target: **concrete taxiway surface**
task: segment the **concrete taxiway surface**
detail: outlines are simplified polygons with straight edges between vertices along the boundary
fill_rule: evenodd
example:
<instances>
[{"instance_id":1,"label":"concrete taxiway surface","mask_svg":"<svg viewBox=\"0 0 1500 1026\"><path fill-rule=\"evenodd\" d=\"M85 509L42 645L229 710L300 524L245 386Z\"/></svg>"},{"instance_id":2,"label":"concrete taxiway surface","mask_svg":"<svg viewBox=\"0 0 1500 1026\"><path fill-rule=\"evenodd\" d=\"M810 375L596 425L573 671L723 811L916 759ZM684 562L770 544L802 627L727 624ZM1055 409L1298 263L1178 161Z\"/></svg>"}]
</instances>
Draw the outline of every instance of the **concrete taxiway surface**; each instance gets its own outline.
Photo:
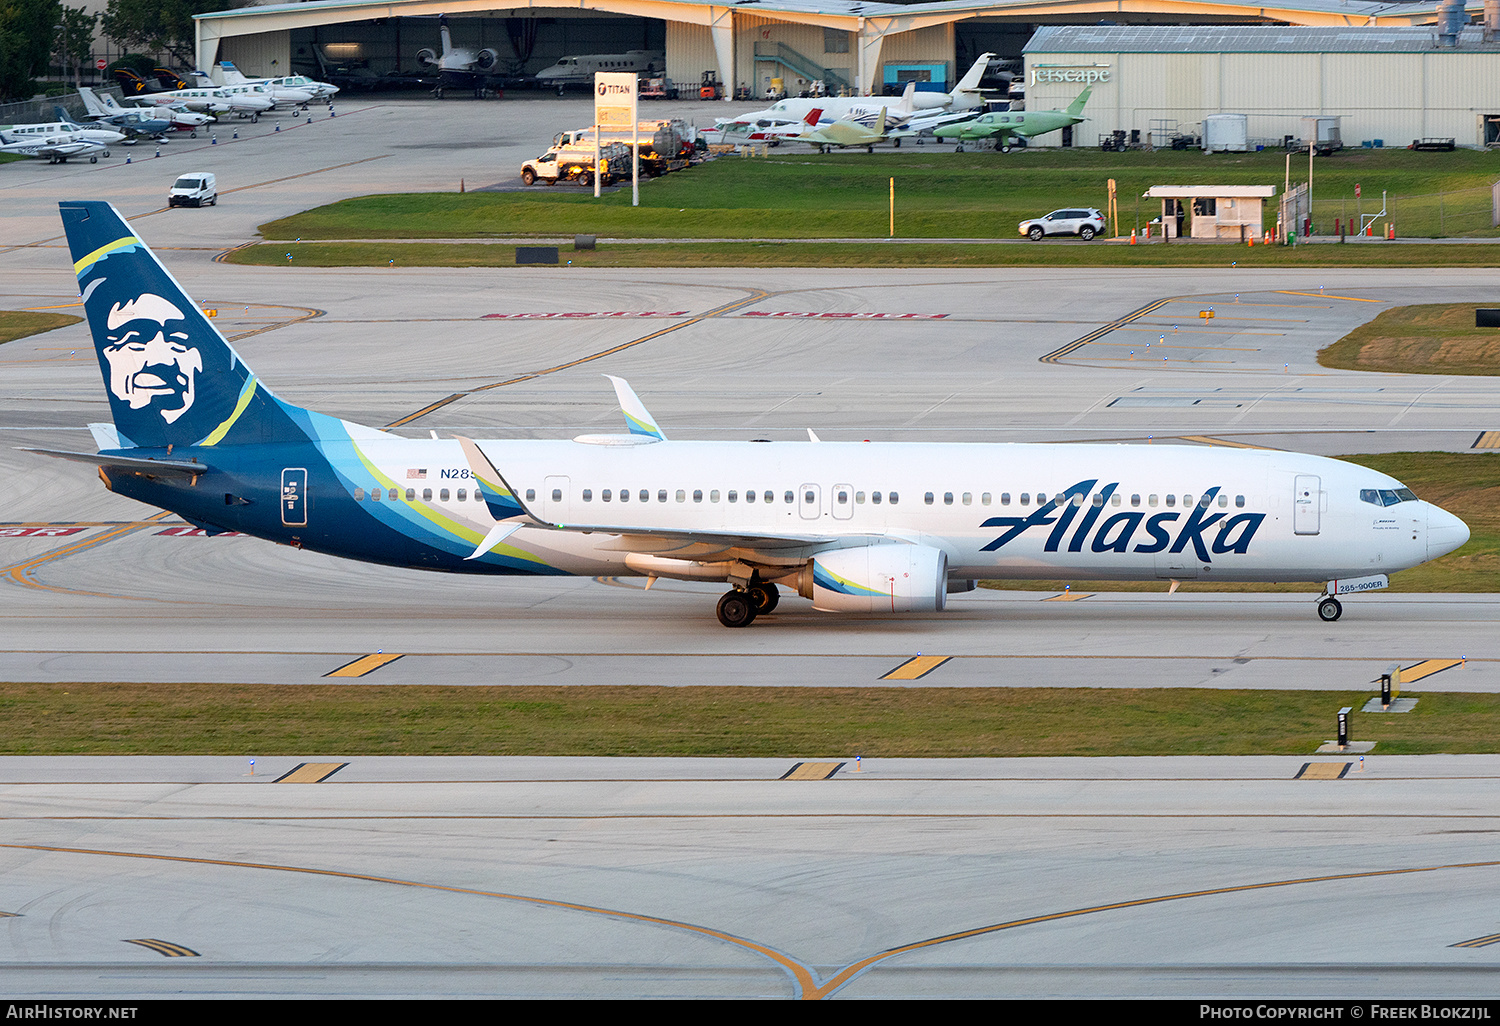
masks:
<instances>
[{"instance_id":1,"label":"concrete taxiway surface","mask_svg":"<svg viewBox=\"0 0 1500 1026\"><path fill-rule=\"evenodd\" d=\"M1373 758L1336 780L1296 779L1305 759L978 760L846 765L854 753L787 753L786 760L370 760L335 752L262 760L250 778L247 759L0 759L0 921L10 993L60 997L126 995L927 996L1492 995L1496 757ZM1492 270L987 270L317 270L233 267L210 260L273 218L348 195L500 182L586 112L586 100L512 104L375 102L311 124L242 126L241 136L131 164L0 167L0 308L70 308L77 295L55 210L60 196L116 201L267 383L292 402L393 430L548 438L620 429L603 373L627 376L673 438L855 439L1212 441L1334 453L1467 448L1496 424L1496 379L1345 373L1317 366L1315 351L1393 304L1494 301ZM84 449L107 408L87 332L77 325L0 347L0 680L313 681L365 654L402 654L359 679L366 683L898 684L881 678L915 654L952 656L916 684L1360 688L1392 662L1468 657L1424 686L1438 691L1500 689L1496 597L1353 595L1340 623L1320 624L1307 595L1102 595L1061 602L1042 592L956 595L947 614L893 619L821 616L793 598L745 631L725 631L712 617L716 588L630 581L457 579L340 562L239 537L211 537L107 492L86 469L16 451L15 446ZM172 177L215 170L226 198L207 211L159 210ZM846 762L829 780L781 781L797 761ZM320 783L274 782L303 762L338 767Z\"/></svg>"},{"instance_id":2,"label":"concrete taxiway surface","mask_svg":"<svg viewBox=\"0 0 1500 1026\"><path fill-rule=\"evenodd\" d=\"M857 774L847 753L808 753L783 760L262 759L251 778L246 759L0 759L6 839L0 842L0 911L11 997L313 996L1004 997L1492 997L1496 924L1486 912L1500 896L1500 866L1490 839L1500 822L1493 795L1500 757L1320 759L1321 780L1298 758L865 761ZM798 765L816 779L779 779Z\"/></svg>"}]
</instances>

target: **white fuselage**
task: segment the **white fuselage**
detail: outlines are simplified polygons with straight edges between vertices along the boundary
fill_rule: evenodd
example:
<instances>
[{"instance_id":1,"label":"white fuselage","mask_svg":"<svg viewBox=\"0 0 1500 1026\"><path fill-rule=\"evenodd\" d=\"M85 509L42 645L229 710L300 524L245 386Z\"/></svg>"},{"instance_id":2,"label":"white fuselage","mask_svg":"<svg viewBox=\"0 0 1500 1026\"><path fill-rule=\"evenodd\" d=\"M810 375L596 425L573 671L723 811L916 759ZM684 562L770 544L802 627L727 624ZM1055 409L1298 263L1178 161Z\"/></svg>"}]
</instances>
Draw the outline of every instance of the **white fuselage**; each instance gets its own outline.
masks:
<instances>
[{"instance_id":1,"label":"white fuselage","mask_svg":"<svg viewBox=\"0 0 1500 1026\"><path fill-rule=\"evenodd\" d=\"M701 577L693 562L747 557L771 580L778 566L792 572L817 551L890 542L932 546L946 553L949 579L1194 579L1236 581L1318 581L1403 570L1455 548L1469 537L1461 521L1430 503L1396 497L1401 483L1367 468L1326 458L1278 452L1161 445L652 442L645 444L493 440L477 444L535 518L557 527L524 526L508 543L546 566L569 573ZM336 464L373 466L412 490L411 501L481 534L493 524L488 509L475 496L469 466L458 442L364 438L355 443L364 459ZM745 543L739 555L727 554L723 541L677 543L647 536L696 534L786 540L786 544ZM1049 508L1048 501L1072 491L1079 497ZM414 467L426 472L420 483L407 479ZM362 483L350 474L349 492Z\"/></svg>"}]
</instances>

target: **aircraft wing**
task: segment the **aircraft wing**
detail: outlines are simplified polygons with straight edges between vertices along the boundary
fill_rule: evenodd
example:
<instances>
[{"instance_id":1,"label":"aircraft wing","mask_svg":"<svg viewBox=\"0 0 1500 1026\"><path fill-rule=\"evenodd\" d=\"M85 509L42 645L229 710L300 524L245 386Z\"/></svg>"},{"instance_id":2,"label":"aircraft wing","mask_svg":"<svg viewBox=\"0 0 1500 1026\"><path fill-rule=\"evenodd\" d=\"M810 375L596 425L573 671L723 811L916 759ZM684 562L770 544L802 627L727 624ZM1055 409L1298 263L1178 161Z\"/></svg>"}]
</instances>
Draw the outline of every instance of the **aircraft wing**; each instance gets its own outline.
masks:
<instances>
[{"instance_id":1,"label":"aircraft wing","mask_svg":"<svg viewBox=\"0 0 1500 1026\"><path fill-rule=\"evenodd\" d=\"M757 532L753 533L656 527L602 522L554 522L543 517L530 507L471 439L459 437L474 479L486 487L486 500L491 488L504 495L505 509L516 508L524 518L519 525L514 518L503 524L497 514L497 532L502 538L517 526L525 525L572 533L613 535L619 537L599 547L609 550L640 553L696 562L735 560L774 563L796 557L797 551L843 545L896 541L905 539L863 534L831 534L820 531Z\"/></svg>"}]
</instances>

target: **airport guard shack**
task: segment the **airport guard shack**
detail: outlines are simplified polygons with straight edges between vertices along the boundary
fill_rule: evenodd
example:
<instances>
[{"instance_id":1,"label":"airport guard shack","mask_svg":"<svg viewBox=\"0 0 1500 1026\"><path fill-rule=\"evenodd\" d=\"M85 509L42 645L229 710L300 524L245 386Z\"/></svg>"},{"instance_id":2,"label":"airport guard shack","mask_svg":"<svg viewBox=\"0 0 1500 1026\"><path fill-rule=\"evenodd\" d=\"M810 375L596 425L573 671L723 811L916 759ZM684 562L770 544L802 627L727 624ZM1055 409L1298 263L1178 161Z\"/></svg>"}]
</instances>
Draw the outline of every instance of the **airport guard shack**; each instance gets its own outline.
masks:
<instances>
[{"instance_id":1,"label":"airport guard shack","mask_svg":"<svg viewBox=\"0 0 1500 1026\"><path fill-rule=\"evenodd\" d=\"M1145 194L1145 198L1159 198L1162 202L1162 221L1167 238L1187 238L1236 242L1254 238L1258 241L1263 234L1263 202L1275 194L1275 185L1265 186L1153 186Z\"/></svg>"}]
</instances>

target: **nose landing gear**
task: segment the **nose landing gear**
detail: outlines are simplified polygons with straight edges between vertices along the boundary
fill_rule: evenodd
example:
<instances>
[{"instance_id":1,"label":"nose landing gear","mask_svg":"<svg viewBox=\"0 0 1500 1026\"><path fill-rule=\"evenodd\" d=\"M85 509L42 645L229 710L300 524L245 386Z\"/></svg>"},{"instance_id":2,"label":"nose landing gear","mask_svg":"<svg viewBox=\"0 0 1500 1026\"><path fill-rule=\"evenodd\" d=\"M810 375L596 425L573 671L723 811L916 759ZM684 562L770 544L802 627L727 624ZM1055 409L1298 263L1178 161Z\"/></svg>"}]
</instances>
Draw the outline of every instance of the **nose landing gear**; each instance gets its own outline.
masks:
<instances>
[{"instance_id":1,"label":"nose landing gear","mask_svg":"<svg viewBox=\"0 0 1500 1026\"><path fill-rule=\"evenodd\" d=\"M1318 604L1317 610L1320 620L1327 622L1333 622L1338 620L1342 613L1342 604L1335 598L1328 596L1322 598Z\"/></svg>"}]
</instances>

